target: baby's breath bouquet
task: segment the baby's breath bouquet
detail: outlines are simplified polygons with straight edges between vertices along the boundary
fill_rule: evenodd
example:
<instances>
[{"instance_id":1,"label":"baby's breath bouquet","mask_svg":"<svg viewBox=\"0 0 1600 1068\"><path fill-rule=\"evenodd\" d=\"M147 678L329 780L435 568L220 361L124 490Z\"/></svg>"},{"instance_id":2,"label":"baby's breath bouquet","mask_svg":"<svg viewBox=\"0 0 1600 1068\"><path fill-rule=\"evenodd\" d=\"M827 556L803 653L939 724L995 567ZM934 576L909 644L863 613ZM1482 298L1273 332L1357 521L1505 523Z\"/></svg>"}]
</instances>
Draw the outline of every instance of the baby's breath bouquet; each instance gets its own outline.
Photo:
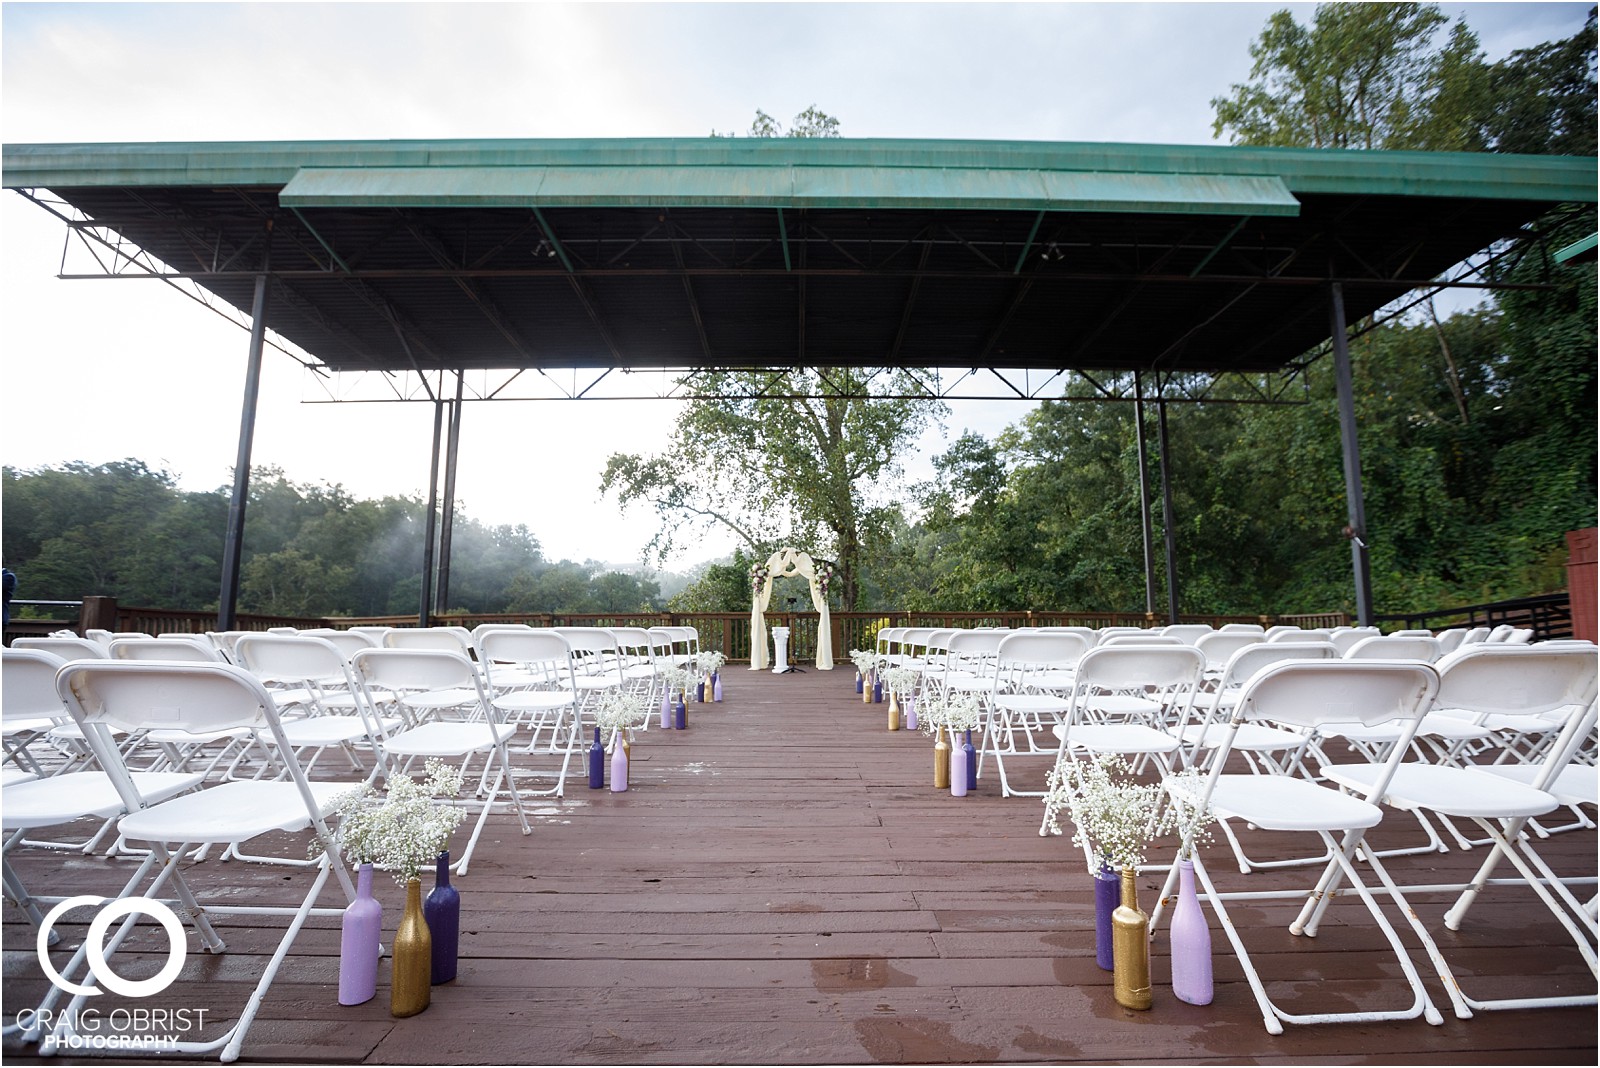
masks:
<instances>
[{"instance_id":1,"label":"baby's breath bouquet","mask_svg":"<svg viewBox=\"0 0 1600 1068\"><path fill-rule=\"evenodd\" d=\"M370 783L336 797L331 807L340 817L335 839L346 858L355 865L369 863L391 872L400 886L415 878L446 849L451 834L464 816L463 810L440 800L455 797L462 785L462 772L437 759L429 759L425 764L426 778L420 783L403 774L390 777L386 796L379 794ZM320 852L320 842L312 843L313 856Z\"/></svg>"},{"instance_id":2,"label":"baby's breath bouquet","mask_svg":"<svg viewBox=\"0 0 1600 1068\"><path fill-rule=\"evenodd\" d=\"M610 692L602 698L595 712L596 724L606 736L613 736L621 731L630 730L641 725L648 719L651 709L648 695L634 693Z\"/></svg>"},{"instance_id":3,"label":"baby's breath bouquet","mask_svg":"<svg viewBox=\"0 0 1600 1068\"><path fill-rule=\"evenodd\" d=\"M696 661L698 671L703 674L713 674L719 671L721 666L725 663L726 659L723 653L713 650L702 650L697 654Z\"/></svg>"},{"instance_id":4,"label":"baby's breath bouquet","mask_svg":"<svg viewBox=\"0 0 1600 1068\"><path fill-rule=\"evenodd\" d=\"M954 734L966 730L977 729L981 719L981 703L976 694L953 693L921 698L918 702L919 728L930 735L937 734L940 727Z\"/></svg>"},{"instance_id":5,"label":"baby's breath bouquet","mask_svg":"<svg viewBox=\"0 0 1600 1068\"><path fill-rule=\"evenodd\" d=\"M1149 840L1172 829L1172 809L1162 804L1163 787L1158 783L1142 784L1134 780L1132 767L1123 758L1102 754L1083 759L1069 759L1048 775L1045 801L1047 822L1053 833L1061 833L1057 814L1066 808L1075 826L1073 840L1103 867L1113 870L1136 869L1145 863Z\"/></svg>"},{"instance_id":6,"label":"baby's breath bouquet","mask_svg":"<svg viewBox=\"0 0 1600 1068\"><path fill-rule=\"evenodd\" d=\"M913 695L920 674L913 669L901 667L895 667L884 670L883 675L885 686L890 692L904 697Z\"/></svg>"},{"instance_id":7,"label":"baby's breath bouquet","mask_svg":"<svg viewBox=\"0 0 1600 1068\"><path fill-rule=\"evenodd\" d=\"M1199 803L1204 794L1206 776L1198 769L1192 767L1169 777L1165 788L1169 801L1169 821L1173 832L1180 837L1180 858L1187 860L1192 859L1195 845L1207 845L1211 842L1210 827L1217 819L1209 804L1202 808Z\"/></svg>"},{"instance_id":8,"label":"baby's breath bouquet","mask_svg":"<svg viewBox=\"0 0 1600 1068\"><path fill-rule=\"evenodd\" d=\"M879 666L879 656L875 650L854 650L850 652L850 657L855 664L859 673L864 677L869 675Z\"/></svg>"},{"instance_id":9,"label":"baby's breath bouquet","mask_svg":"<svg viewBox=\"0 0 1600 1068\"><path fill-rule=\"evenodd\" d=\"M671 694L686 693L689 686L693 680L693 674L686 668L672 666L664 669L662 673L667 693Z\"/></svg>"}]
</instances>

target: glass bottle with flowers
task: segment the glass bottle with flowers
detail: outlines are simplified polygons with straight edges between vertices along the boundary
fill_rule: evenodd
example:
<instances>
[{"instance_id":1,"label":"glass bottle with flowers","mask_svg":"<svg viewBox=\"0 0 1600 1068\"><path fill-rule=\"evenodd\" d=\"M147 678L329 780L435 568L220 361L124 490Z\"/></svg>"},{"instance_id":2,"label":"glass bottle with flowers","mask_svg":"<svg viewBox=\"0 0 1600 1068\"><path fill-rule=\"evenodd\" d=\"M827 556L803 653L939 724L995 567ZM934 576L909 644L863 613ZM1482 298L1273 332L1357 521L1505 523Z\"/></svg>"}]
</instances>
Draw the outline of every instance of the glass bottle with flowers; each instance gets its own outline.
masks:
<instances>
[{"instance_id":1,"label":"glass bottle with flowers","mask_svg":"<svg viewBox=\"0 0 1600 1068\"><path fill-rule=\"evenodd\" d=\"M888 729L899 730L903 715L906 729L916 729L916 723L911 714L912 706L912 694L919 677L918 673L912 669L898 666L884 669L883 674L885 687L889 692Z\"/></svg>"},{"instance_id":2,"label":"glass bottle with flowers","mask_svg":"<svg viewBox=\"0 0 1600 1068\"><path fill-rule=\"evenodd\" d=\"M626 792L629 786L629 771L633 730L647 722L651 707L651 700L648 694L613 692L603 696L595 713L596 725L602 736L610 741L611 749L611 792Z\"/></svg>"},{"instance_id":3,"label":"glass bottle with flowers","mask_svg":"<svg viewBox=\"0 0 1600 1068\"><path fill-rule=\"evenodd\" d=\"M850 656L857 669L857 692L863 694L863 703L872 703L872 694L876 673L880 665L878 653L874 650L851 650Z\"/></svg>"},{"instance_id":4,"label":"glass bottle with flowers","mask_svg":"<svg viewBox=\"0 0 1600 1068\"><path fill-rule=\"evenodd\" d=\"M374 865L390 872L398 883L406 888L406 905L394 940L391 986L391 1014L397 1016L411 1016L427 1008L435 965L435 940L424 912L420 875L423 868L431 863L447 874L449 838L465 813L450 801L461 789L462 773L439 760L430 758L425 765L426 779L420 783L401 773L390 777L383 797L369 783L336 799L332 807L340 815L336 839L348 859L369 869ZM439 947L453 962L458 948L459 898L453 915L439 915ZM444 969L453 977L454 967Z\"/></svg>"},{"instance_id":5,"label":"glass bottle with flowers","mask_svg":"<svg viewBox=\"0 0 1600 1068\"><path fill-rule=\"evenodd\" d=\"M1045 803L1047 827L1060 834L1059 812L1066 808L1074 824L1073 842L1085 851L1096 880L1097 964L1114 972L1114 990L1118 1003L1133 1009L1148 1009L1152 1003L1149 961L1149 917L1138 907L1135 880L1138 868L1145 863L1149 839L1170 829L1170 809L1163 805L1163 789L1159 783L1140 783L1126 760L1106 753L1082 759L1068 758L1047 776Z\"/></svg>"},{"instance_id":6,"label":"glass bottle with flowers","mask_svg":"<svg viewBox=\"0 0 1600 1068\"><path fill-rule=\"evenodd\" d=\"M1169 928L1173 996L1186 1003L1203 1006L1211 1003L1214 996L1211 936L1208 922L1199 902L1195 887L1194 848L1210 842L1210 828L1216 817L1209 805L1202 807L1199 800L1205 796L1205 785L1202 774L1193 767L1168 778L1166 788L1172 829L1180 840L1178 858L1157 907L1157 915L1165 904L1174 876L1179 884Z\"/></svg>"},{"instance_id":7,"label":"glass bottle with flowers","mask_svg":"<svg viewBox=\"0 0 1600 1068\"><path fill-rule=\"evenodd\" d=\"M722 698L722 689L720 675L720 668L726 661L724 653L714 650L701 650L696 657L696 669L704 677L708 698L714 702L720 702Z\"/></svg>"}]
</instances>

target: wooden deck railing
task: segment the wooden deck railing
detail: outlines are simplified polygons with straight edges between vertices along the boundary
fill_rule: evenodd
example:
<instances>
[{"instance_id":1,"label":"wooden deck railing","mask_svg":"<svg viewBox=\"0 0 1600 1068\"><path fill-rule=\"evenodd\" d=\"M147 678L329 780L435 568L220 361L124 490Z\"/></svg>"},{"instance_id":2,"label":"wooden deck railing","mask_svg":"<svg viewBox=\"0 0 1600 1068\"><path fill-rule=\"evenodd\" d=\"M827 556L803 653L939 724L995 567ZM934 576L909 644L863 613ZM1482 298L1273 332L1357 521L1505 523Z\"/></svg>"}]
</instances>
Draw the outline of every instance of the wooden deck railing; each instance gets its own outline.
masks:
<instances>
[{"instance_id":1,"label":"wooden deck railing","mask_svg":"<svg viewBox=\"0 0 1600 1068\"><path fill-rule=\"evenodd\" d=\"M874 646L879 629L887 627L942 627L1117 626L1161 626L1165 619L1151 619L1143 613L1107 612L886 612L838 612L830 614L835 661L847 661L850 650ZM486 623L520 623L536 626L694 626L700 634L702 647L720 651L732 662L750 661L751 622L749 613L658 613L511 613L453 614L434 618L436 623L473 627ZM216 629L216 614L209 612L118 606L112 598L86 598L77 619L13 619L8 635L90 627L148 633L202 633ZM342 617L309 618L243 613L237 617L239 630L265 630L274 627L416 626L416 616ZM814 612L771 612L766 615L766 625L790 627L790 659L802 665L816 656L819 615ZM1283 616L1245 616L1185 615L1181 621L1221 625L1228 622L1291 623L1307 627L1340 625L1349 621L1341 612Z\"/></svg>"}]
</instances>

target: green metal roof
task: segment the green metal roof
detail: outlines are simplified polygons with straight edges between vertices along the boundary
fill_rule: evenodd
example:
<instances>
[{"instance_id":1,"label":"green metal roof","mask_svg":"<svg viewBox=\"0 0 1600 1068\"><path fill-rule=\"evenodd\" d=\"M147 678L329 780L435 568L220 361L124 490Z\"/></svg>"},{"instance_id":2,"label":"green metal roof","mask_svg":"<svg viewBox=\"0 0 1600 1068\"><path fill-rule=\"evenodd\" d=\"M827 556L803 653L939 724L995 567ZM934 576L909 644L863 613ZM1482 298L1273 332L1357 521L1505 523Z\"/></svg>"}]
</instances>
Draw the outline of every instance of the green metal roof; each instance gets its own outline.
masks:
<instances>
[{"instance_id":1,"label":"green metal roof","mask_svg":"<svg viewBox=\"0 0 1600 1068\"><path fill-rule=\"evenodd\" d=\"M1340 282L1350 318L1367 316L1480 250L1518 235L1557 205L1597 201L1596 159L1475 154L983 141L700 138L664 139L7 145L0 149L0 183L86 224L72 230L101 259L143 250L105 273L186 278L248 315L257 275L269 275L269 325L331 369L840 366L1269 372L1296 361L1328 336L1328 284Z\"/></svg>"},{"instance_id":2,"label":"green metal roof","mask_svg":"<svg viewBox=\"0 0 1600 1068\"><path fill-rule=\"evenodd\" d=\"M1292 193L1495 197L1595 202L1595 159L1468 153L1370 152L1344 150L1074 143L955 141L885 139L705 138L701 139L610 139L84 144L14 144L4 146L0 180L6 188L51 188L90 185L285 185L305 169L432 171L458 168L488 176L487 168L577 169L573 174L603 176L610 197L634 195L622 175L636 174L641 188L693 198L728 194L725 182L734 174L764 195L785 196L786 175L794 169L835 168L900 174L889 195L906 195L908 181L935 202L946 196L962 199L962 181L948 182L928 172L997 176L1008 171L1102 176L1111 183L1134 175L1276 179ZM820 176L815 196L847 195ZM886 190L870 183L856 194L867 199ZM1032 194L1039 201L1064 195L1049 188ZM787 193L804 197L810 190L798 182ZM781 172L757 177L732 168ZM463 192L476 188L475 179L464 179Z\"/></svg>"}]
</instances>

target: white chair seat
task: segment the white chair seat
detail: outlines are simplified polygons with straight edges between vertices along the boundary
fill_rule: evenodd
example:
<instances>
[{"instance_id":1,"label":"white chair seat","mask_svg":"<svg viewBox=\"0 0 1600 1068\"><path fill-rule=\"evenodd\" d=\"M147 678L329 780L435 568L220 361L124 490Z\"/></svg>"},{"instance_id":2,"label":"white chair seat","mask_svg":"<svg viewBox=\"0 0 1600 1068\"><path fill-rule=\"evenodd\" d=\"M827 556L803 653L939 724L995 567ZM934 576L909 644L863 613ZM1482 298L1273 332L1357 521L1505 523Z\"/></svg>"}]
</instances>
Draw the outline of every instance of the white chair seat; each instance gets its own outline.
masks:
<instances>
[{"instance_id":1,"label":"white chair seat","mask_svg":"<svg viewBox=\"0 0 1600 1068\"><path fill-rule=\"evenodd\" d=\"M1055 713L1064 714L1070 709L1071 703L1068 698L1047 694L998 694L993 698L996 706L1010 712L1027 713Z\"/></svg>"},{"instance_id":2,"label":"white chair seat","mask_svg":"<svg viewBox=\"0 0 1600 1068\"><path fill-rule=\"evenodd\" d=\"M237 843L270 831L299 831L311 826L306 807L294 782L237 781L212 787L201 793L179 797L126 816L117 822L119 832L133 840L192 843ZM326 815L334 798L355 788L350 783L314 782L308 784L321 814Z\"/></svg>"},{"instance_id":3,"label":"white chair seat","mask_svg":"<svg viewBox=\"0 0 1600 1068\"><path fill-rule=\"evenodd\" d=\"M3 736L8 738L18 734L47 732L56 727L62 721L43 717L4 721L3 727Z\"/></svg>"},{"instance_id":4,"label":"white chair seat","mask_svg":"<svg viewBox=\"0 0 1600 1068\"><path fill-rule=\"evenodd\" d=\"M1496 818L1532 817L1558 808L1557 800L1549 794L1510 780L1481 776L1460 768L1429 764L1405 763L1397 768L1383 798L1384 802L1404 811L1425 807L1449 816ZM1350 789L1369 790L1382 769L1370 764L1325 765L1320 769L1326 778Z\"/></svg>"},{"instance_id":5,"label":"white chair seat","mask_svg":"<svg viewBox=\"0 0 1600 1068\"><path fill-rule=\"evenodd\" d=\"M1168 753L1177 749L1180 743L1178 738L1146 726L1135 724L1112 724L1106 725L1087 724L1074 727L1070 736L1070 746L1099 752L1134 753L1145 754ZM1051 729L1058 739L1062 738L1065 728L1059 725Z\"/></svg>"},{"instance_id":6,"label":"white chair seat","mask_svg":"<svg viewBox=\"0 0 1600 1068\"><path fill-rule=\"evenodd\" d=\"M34 780L38 777L33 773L16 767L6 767L0 770L0 787L6 787L15 785Z\"/></svg>"},{"instance_id":7,"label":"white chair seat","mask_svg":"<svg viewBox=\"0 0 1600 1068\"><path fill-rule=\"evenodd\" d=\"M1305 740L1303 736L1290 731L1254 723L1246 723L1241 725L1232 745L1232 749L1257 752L1278 751L1296 748ZM1181 735L1183 743L1187 745L1198 745L1202 748L1216 748L1227 737L1228 729L1227 724L1190 724L1183 728Z\"/></svg>"},{"instance_id":8,"label":"white chair seat","mask_svg":"<svg viewBox=\"0 0 1600 1068\"><path fill-rule=\"evenodd\" d=\"M529 690L503 694L494 698L492 702L495 707L507 712L525 712L550 710L573 707L573 698L570 692L542 691Z\"/></svg>"},{"instance_id":9,"label":"white chair seat","mask_svg":"<svg viewBox=\"0 0 1600 1068\"><path fill-rule=\"evenodd\" d=\"M1155 716L1160 714L1162 706L1157 702L1134 696L1110 694L1091 695L1086 698L1086 704L1092 710L1113 716L1126 717Z\"/></svg>"},{"instance_id":10,"label":"white chair seat","mask_svg":"<svg viewBox=\"0 0 1600 1068\"><path fill-rule=\"evenodd\" d=\"M619 684L619 679L614 676L578 676L573 680L560 680L563 686L573 685L580 690L597 690L616 689Z\"/></svg>"},{"instance_id":11,"label":"white chair seat","mask_svg":"<svg viewBox=\"0 0 1600 1068\"><path fill-rule=\"evenodd\" d=\"M1494 732L1489 728L1468 720L1454 716L1431 713L1425 715L1418 729L1418 733L1453 741L1468 741L1490 737Z\"/></svg>"},{"instance_id":12,"label":"white chair seat","mask_svg":"<svg viewBox=\"0 0 1600 1068\"><path fill-rule=\"evenodd\" d=\"M1563 805L1600 804L1600 769L1592 765L1573 765L1563 768L1555 781L1545 788ZM1502 764L1498 765L1468 765L1467 770L1490 774L1531 786L1545 768L1539 764Z\"/></svg>"},{"instance_id":13,"label":"white chair seat","mask_svg":"<svg viewBox=\"0 0 1600 1068\"><path fill-rule=\"evenodd\" d=\"M282 720L283 732L291 745L297 748L308 746L322 747L367 738L366 729L359 717L336 715L327 715L301 719Z\"/></svg>"},{"instance_id":14,"label":"white chair seat","mask_svg":"<svg viewBox=\"0 0 1600 1068\"><path fill-rule=\"evenodd\" d=\"M1212 797L1212 806L1218 817L1244 820L1262 829L1296 831L1333 831L1376 826L1382 819L1381 809L1361 799L1297 778L1272 775L1221 775Z\"/></svg>"},{"instance_id":15,"label":"white chair seat","mask_svg":"<svg viewBox=\"0 0 1600 1068\"><path fill-rule=\"evenodd\" d=\"M482 752L491 748L499 741L507 740L515 734L515 727L478 721L473 723L427 723L389 738L384 744L384 748L390 755L403 757L456 755L468 752Z\"/></svg>"},{"instance_id":16,"label":"white chair seat","mask_svg":"<svg viewBox=\"0 0 1600 1068\"><path fill-rule=\"evenodd\" d=\"M8 831L50 826L72 821L85 816L104 819L122 812L125 806L114 785L104 772L84 771L17 784L4 791L3 828ZM142 797L151 801L163 801L199 785L204 779L203 774L171 772L132 773L132 781Z\"/></svg>"},{"instance_id":17,"label":"white chair seat","mask_svg":"<svg viewBox=\"0 0 1600 1068\"><path fill-rule=\"evenodd\" d=\"M437 709L447 709L473 703L478 700L478 693L473 690L462 688L407 694L400 697L400 702L414 710Z\"/></svg>"}]
</instances>

